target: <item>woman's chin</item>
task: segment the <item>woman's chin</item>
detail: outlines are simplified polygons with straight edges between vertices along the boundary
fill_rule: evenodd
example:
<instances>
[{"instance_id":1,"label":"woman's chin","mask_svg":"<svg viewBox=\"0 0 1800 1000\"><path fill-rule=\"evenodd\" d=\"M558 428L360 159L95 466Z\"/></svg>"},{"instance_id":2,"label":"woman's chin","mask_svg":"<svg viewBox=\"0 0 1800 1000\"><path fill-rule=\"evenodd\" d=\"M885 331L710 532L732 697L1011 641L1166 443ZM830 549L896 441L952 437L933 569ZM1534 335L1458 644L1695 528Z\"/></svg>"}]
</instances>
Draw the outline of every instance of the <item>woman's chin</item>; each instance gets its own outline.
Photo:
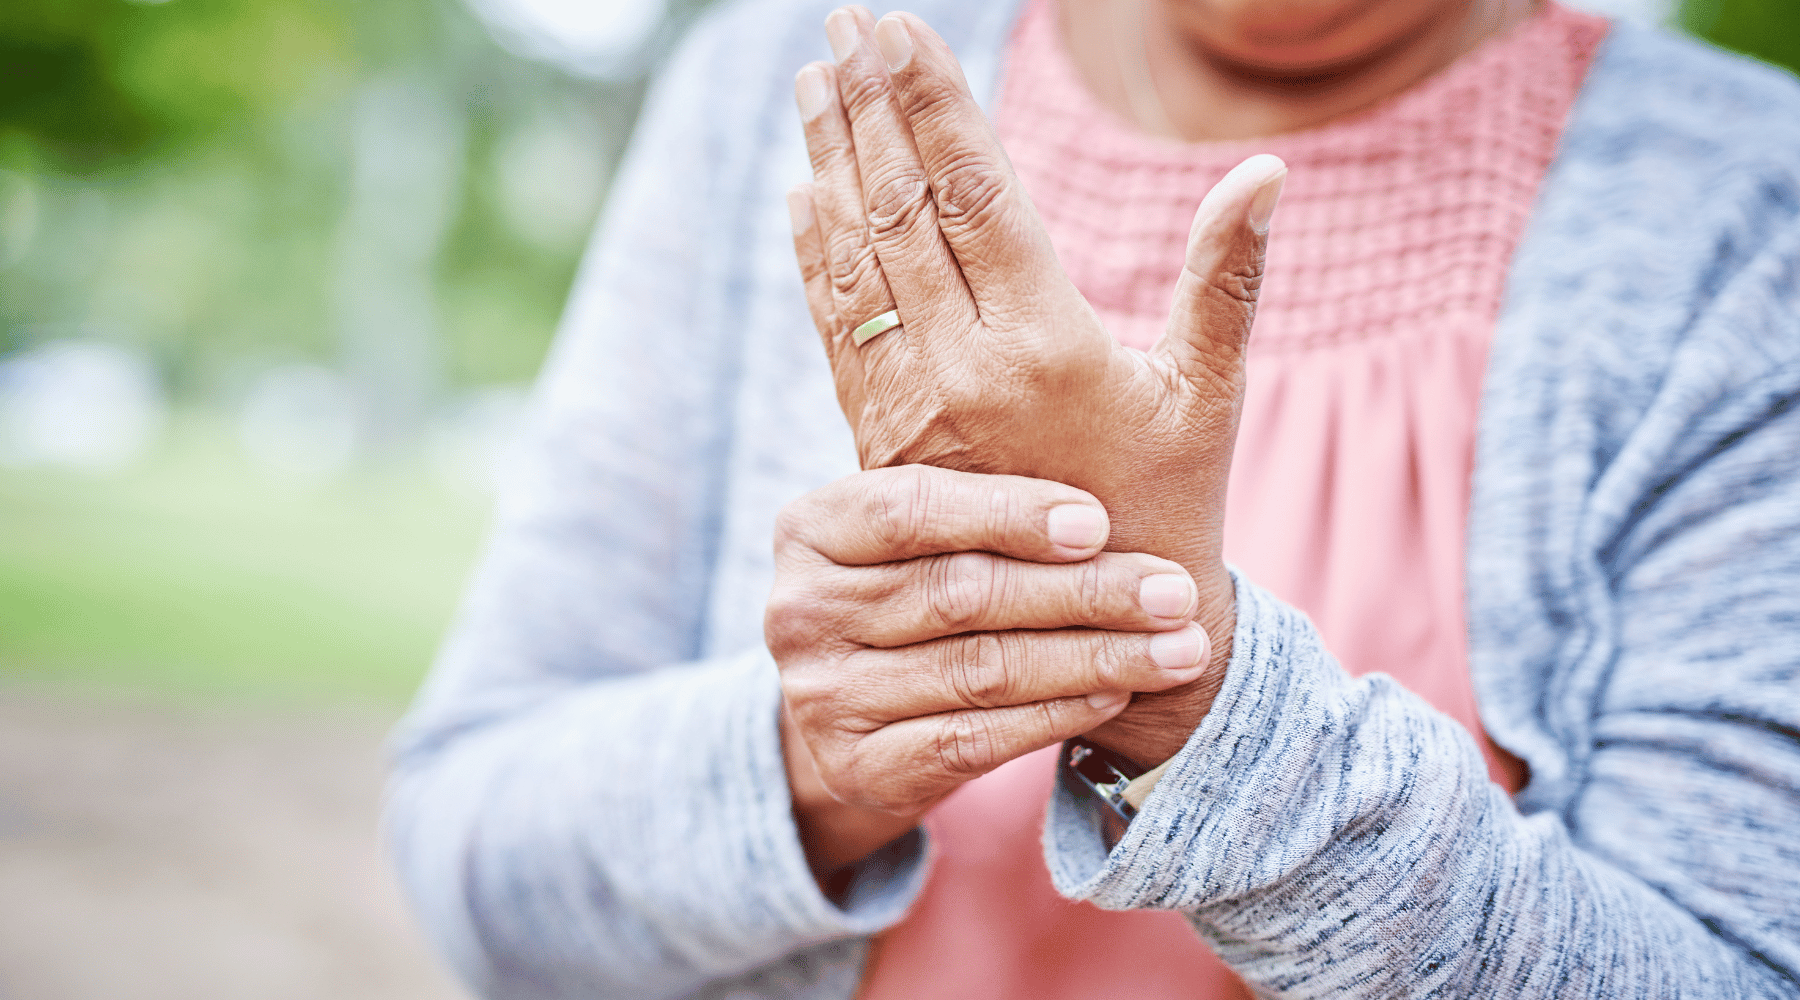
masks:
<instances>
[{"instance_id":1,"label":"woman's chin","mask_svg":"<svg viewBox=\"0 0 1800 1000\"><path fill-rule=\"evenodd\" d=\"M1331 74L1369 61L1408 35L1415 26L1467 5L1451 0L1283 0L1273 3L1262 0L1164 0L1171 28L1216 62L1273 77L1308 77Z\"/></svg>"}]
</instances>

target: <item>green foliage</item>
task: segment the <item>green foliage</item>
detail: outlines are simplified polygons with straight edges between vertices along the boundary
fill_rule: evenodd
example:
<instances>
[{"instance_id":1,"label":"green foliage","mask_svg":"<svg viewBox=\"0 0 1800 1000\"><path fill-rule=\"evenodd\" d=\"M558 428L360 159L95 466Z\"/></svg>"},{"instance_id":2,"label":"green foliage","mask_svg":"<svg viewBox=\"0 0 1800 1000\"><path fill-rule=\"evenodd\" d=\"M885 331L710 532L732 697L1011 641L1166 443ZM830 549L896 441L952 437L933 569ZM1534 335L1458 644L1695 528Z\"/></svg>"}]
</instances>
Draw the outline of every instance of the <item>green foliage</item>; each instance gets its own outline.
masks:
<instances>
[{"instance_id":1,"label":"green foliage","mask_svg":"<svg viewBox=\"0 0 1800 1000\"><path fill-rule=\"evenodd\" d=\"M9 166L20 167L32 152L65 169L82 169L113 161L142 150L153 138L157 129L152 113L123 88L109 64L106 39L117 31L117 22L134 11L125 5L100 1L61 3L50 0L17 0L0 13L0 153Z\"/></svg>"},{"instance_id":2,"label":"green foliage","mask_svg":"<svg viewBox=\"0 0 1800 1000\"><path fill-rule=\"evenodd\" d=\"M547 345L591 217L576 218L555 240L520 230L493 193L500 154L510 132L545 106L577 106L609 160L617 155L639 95L639 84L578 82L501 52L456 0L9 0L0 6L0 350L76 333L136 343L152 350L179 393L227 401L245 372L283 358L337 362L346 350L333 296L355 171L353 119L360 93L385 81L404 80L441 98L462 129L451 226L435 257L442 343L432 382L448 386L528 381ZM36 222L7 229L9 218Z\"/></svg>"},{"instance_id":3,"label":"green foliage","mask_svg":"<svg viewBox=\"0 0 1800 1000\"><path fill-rule=\"evenodd\" d=\"M311 0L261 4L216 0L147 4L108 0L10 0L0 20L0 65L5 67L6 89L0 99L0 128L14 157L29 149L37 162L10 161L9 166L75 173L118 168L151 156L177 155L184 147L217 142L223 130L234 142L255 141L258 125L306 100L337 71L339 86L351 57L349 40L358 28L337 5ZM420 11L418 0L396 0L395 5Z\"/></svg>"},{"instance_id":4,"label":"green foliage","mask_svg":"<svg viewBox=\"0 0 1800 1000\"><path fill-rule=\"evenodd\" d=\"M1685 29L1720 46L1748 54L1800 74L1800 0L1688 0L1682 9L1680 22Z\"/></svg>"}]
</instances>

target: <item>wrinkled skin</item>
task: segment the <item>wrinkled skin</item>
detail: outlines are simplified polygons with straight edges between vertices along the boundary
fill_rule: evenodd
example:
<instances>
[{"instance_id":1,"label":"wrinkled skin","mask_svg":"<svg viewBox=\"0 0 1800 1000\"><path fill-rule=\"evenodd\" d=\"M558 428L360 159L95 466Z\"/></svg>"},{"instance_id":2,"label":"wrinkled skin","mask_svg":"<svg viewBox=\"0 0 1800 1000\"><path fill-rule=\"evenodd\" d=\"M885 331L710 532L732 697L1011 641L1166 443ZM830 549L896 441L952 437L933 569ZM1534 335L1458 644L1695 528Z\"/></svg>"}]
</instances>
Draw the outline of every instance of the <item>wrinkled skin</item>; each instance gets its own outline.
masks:
<instances>
[{"instance_id":1,"label":"wrinkled skin","mask_svg":"<svg viewBox=\"0 0 1800 1000\"><path fill-rule=\"evenodd\" d=\"M1063 273L1040 222L946 45L916 16L891 14L878 28L865 10L846 7L827 21L839 64L808 66L796 84L816 181L792 194L797 252L812 311L865 469L914 464L1056 481L1083 489L1103 503L1112 521L1108 550L1154 553L1186 566L1199 588L1198 620L1212 639L1213 666L1189 685L1136 699L1123 713L1090 735L1148 766L1173 756L1209 709L1227 664L1235 618L1233 586L1221 559L1224 498L1243 389L1244 353L1262 275L1267 223L1286 170L1274 157L1253 157L1210 192L1197 214L1166 335L1150 353L1119 346ZM906 326L856 348L849 337L858 323L894 307Z\"/></svg>"},{"instance_id":2,"label":"wrinkled skin","mask_svg":"<svg viewBox=\"0 0 1800 1000\"><path fill-rule=\"evenodd\" d=\"M1195 218L1166 336L1150 353L1118 347L1061 271L1046 234L945 44L916 18L898 13L877 23L853 6L833 12L825 24L836 62L803 68L795 85L816 180L790 193L796 250L810 303L865 470L835 487L864 488L862 477L931 466L960 471L1009 495L1021 483L1077 486L1111 515L1108 552L1154 553L1186 567L1197 590L1192 608L1160 629L1203 626L1213 648L1186 649L1207 665L1181 684L1135 685L1129 706L1097 720L1087 734L1149 766L1175 754L1209 710L1230 659L1235 594L1220 558L1223 505L1243 386L1243 353L1261 280L1265 237L1286 168L1271 157L1252 157L1210 192ZM1310 128L1384 101L1530 16L1539 0L1143 0L1140 23L1116 0L1063 0L1057 5L1065 45L1078 76L1102 104L1145 131L1187 140L1247 139ZM841 728L853 676L834 657L847 626L829 615L771 614L768 632L787 696L782 738L802 841L820 877L902 833L931 799L885 797L944 723L894 728L915 735L904 753L844 755ZM1049 741L1075 718L1027 701L1038 689L1013 684L1006 718L1040 721L997 741L961 777L939 768L927 782L935 791ZM1054 663L1093 684L1103 679L1070 663L1041 613L1010 638L1009 664ZM778 560L777 575L829 604L835 584L814 559ZM1061 586L1054 571L1034 584L989 590L997 622ZM790 508L790 525L810 532L841 529L842 511L813 496ZM849 340L856 325L896 306L906 325L857 348ZM1073 570L1085 557L1063 547L1039 553L974 545L970 548ZM940 508L942 531L965 538L986 515ZM1161 120L1139 117L1143 94L1129 82L1147 70ZM899 604L931 602L929 587L909 586L890 595ZM1099 627L1068 605L1066 629ZM933 669L956 674L968 666L952 656Z\"/></svg>"},{"instance_id":3,"label":"wrinkled skin","mask_svg":"<svg viewBox=\"0 0 1800 1000\"><path fill-rule=\"evenodd\" d=\"M1100 552L1107 531L1105 513L1091 494L1049 481L912 465L857 473L801 498L783 510L776 532L776 584L765 614L769 648L782 669L785 744L800 836L815 869L823 876L907 831L925 811L962 783L1021 755L1092 729L1119 714L1131 692L1163 691L1195 680L1208 663L1204 633L1191 624L1198 592L1182 566L1150 555Z\"/></svg>"}]
</instances>

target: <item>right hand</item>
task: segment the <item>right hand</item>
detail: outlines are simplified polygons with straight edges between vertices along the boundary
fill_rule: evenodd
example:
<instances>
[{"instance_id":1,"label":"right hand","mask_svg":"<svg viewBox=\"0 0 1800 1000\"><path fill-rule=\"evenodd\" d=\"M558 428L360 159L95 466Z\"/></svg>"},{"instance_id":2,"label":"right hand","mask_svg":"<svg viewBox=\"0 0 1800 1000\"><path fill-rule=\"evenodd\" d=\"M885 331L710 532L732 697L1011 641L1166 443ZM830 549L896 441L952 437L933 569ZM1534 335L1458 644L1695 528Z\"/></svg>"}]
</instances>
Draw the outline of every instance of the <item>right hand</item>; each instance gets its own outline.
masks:
<instances>
[{"instance_id":1,"label":"right hand","mask_svg":"<svg viewBox=\"0 0 1800 1000\"><path fill-rule=\"evenodd\" d=\"M820 878L898 837L958 785L1025 754L1093 729L1125 709L1132 692L1160 691L1191 682L1206 669L1207 635L1191 622L1200 602L1192 577L1176 562L1144 554L1103 552L1109 525L1100 503L1082 490L1049 481L907 466L855 473L784 508L776 532L776 580L765 618L766 642L780 668L784 695L783 744L796 818L809 861Z\"/></svg>"}]
</instances>

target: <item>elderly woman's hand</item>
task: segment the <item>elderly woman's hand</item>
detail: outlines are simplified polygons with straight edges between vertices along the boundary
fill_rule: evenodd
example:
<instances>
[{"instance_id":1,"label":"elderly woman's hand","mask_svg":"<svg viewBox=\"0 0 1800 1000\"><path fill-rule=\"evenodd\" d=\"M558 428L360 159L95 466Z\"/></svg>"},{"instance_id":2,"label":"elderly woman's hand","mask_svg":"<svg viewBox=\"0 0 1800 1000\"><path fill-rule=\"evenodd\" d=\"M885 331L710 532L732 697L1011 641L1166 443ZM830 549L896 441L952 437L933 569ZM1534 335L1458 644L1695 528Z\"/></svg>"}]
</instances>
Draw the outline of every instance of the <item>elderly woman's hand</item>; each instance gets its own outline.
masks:
<instances>
[{"instance_id":1,"label":"elderly woman's hand","mask_svg":"<svg viewBox=\"0 0 1800 1000\"><path fill-rule=\"evenodd\" d=\"M865 855L910 828L919 816L958 785L1017 757L1092 729L1121 711L1130 692L1163 690L1195 680L1207 663L1206 635L1191 623L1198 596L1189 574L1172 561L1140 554L1101 553L1109 525L1099 502L1078 489L1051 482L910 466L855 474L791 503L781 514L776 541L777 576L766 617L766 643L780 666L785 701L784 746L802 840L814 869L822 874Z\"/></svg>"},{"instance_id":2,"label":"elderly woman's hand","mask_svg":"<svg viewBox=\"0 0 1800 1000\"><path fill-rule=\"evenodd\" d=\"M795 84L816 179L792 194L797 249L807 293L865 469L908 462L1033 477L1079 486L1099 498L1112 518L1112 548L1158 553L1186 565L1200 588L1200 621L1211 635L1218 669L1178 693L1136 700L1130 713L1092 735L1148 765L1172 756L1208 709L1222 677L1235 620L1234 589L1221 558L1223 507L1243 385L1243 356L1261 276L1266 231L1286 169L1274 156L1254 157L1235 169L1208 195L1196 216L1166 335L1148 354L1119 346L1061 270L1044 229L946 45L916 17L897 13L876 24L862 8L845 8L826 21L838 64L804 67ZM905 326L857 347L850 336L859 324L894 307Z\"/></svg>"}]
</instances>

